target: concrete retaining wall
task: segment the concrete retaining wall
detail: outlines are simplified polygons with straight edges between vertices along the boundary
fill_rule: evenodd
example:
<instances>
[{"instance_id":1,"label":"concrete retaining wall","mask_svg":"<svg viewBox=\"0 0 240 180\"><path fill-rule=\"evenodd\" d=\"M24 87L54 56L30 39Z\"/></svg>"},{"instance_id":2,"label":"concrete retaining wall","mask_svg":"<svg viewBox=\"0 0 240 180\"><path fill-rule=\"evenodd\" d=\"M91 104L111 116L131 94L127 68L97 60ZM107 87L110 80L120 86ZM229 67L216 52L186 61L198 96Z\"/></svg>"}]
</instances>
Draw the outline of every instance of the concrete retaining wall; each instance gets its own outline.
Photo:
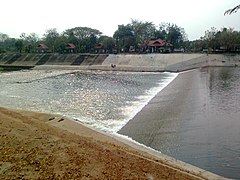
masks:
<instances>
[{"instance_id":1,"label":"concrete retaining wall","mask_svg":"<svg viewBox=\"0 0 240 180\"><path fill-rule=\"evenodd\" d=\"M0 54L0 65L24 66L29 66L50 65L97 65L102 63L108 55L101 55L93 54L95 55L89 54L53 54L44 53L40 54Z\"/></svg>"},{"instance_id":2,"label":"concrete retaining wall","mask_svg":"<svg viewBox=\"0 0 240 180\"><path fill-rule=\"evenodd\" d=\"M153 72L162 71L170 71L175 72L187 70L201 67L212 66L240 66L240 55L235 55L231 54L227 55L205 54L197 54L172 53L168 54L122 54L116 55L112 54L108 55L104 54L6 54L0 54L0 66L27 66L31 67L34 66L38 69L50 68L67 69L100 70L132 71L155 71ZM115 68L111 67L112 64L116 65Z\"/></svg>"}]
</instances>

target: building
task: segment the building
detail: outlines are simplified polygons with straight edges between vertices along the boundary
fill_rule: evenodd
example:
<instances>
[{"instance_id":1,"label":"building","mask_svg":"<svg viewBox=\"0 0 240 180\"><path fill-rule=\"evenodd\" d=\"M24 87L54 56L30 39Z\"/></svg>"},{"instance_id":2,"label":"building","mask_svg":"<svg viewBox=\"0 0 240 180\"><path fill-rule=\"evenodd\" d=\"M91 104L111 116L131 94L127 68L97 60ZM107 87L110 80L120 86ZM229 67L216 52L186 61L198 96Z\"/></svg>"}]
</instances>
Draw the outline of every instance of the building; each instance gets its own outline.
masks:
<instances>
[{"instance_id":1,"label":"building","mask_svg":"<svg viewBox=\"0 0 240 180\"><path fill-rule=\"evenodd\" d=\"M76 46L74 44L70 43L69 42L66 46L66 52L69 53L75 53L76 51Z\"/></svg>"},{"instance_id":2,"label":"building","mask_svg":"<svg viewBox=\"0 0 240 180\"><path fill-rule=\"evenodd\" d=\"M172 52L173 48L173 45L170 43L164 40L160 39L155 39L157 40L149 40L147 43L147 51L151 53L167 53Z\"/></svg>"},{"instance_id":3,"label":"building","mask_svg":"<svg viewBox=\"0 0 240 180\"><path fill-rule=\"evenodd\" d=\"M41 53L47 53L49 48L44 44L39 44L36 48L36 52Z\"/></svg>"},{"instance_id":4,"label":"building","mask_svg":"<svg viewBox=\"0 0 240 180\"><path fill-rule=\"evenodd\" d=\"M95 47L96 53L101 53L99 54L104 53L106 52L104 45L102 43L98 43L98 45L97 43Z\"/></svg>"}]
</instances>

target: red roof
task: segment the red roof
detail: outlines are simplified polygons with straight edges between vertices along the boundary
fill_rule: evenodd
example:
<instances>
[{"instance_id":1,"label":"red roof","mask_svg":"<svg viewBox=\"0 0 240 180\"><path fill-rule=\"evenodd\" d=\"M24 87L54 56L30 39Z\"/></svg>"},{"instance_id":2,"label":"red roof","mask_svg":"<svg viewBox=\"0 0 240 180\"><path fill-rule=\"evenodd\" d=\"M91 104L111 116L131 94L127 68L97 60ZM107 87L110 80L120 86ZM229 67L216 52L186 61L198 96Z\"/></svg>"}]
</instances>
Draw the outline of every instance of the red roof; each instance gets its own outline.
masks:
<instances>
[{"instance_id":1,"label":"red roof","mask_svg":"<svg viewBox=\"0 0 240 180\"><path fill-rule=\"evenodd\" d=\"M102 43L98 43L95 48L100 49L104 48L104 45Z\"/></svg>"},{"instance_id":2,"label":"red roof","mask_svg":"<svg viewBox=\"0 0 240 180\"><path fill-rule=\"evenodd\" d=\"M40 44L36 47L39 49L48 49L48 47L44 44Z\"/></svg>"},{"instance_id":3,"label":"red roof","mask_svg":"<svg viewBox=\"0 0 240 180\"><path fill-rule=\"evenodd\" d=\"M75 49L76 47L74 44L70 43L69 42L66 46L67 49Z\"/></svg>"},{"instance_id":4,"label":"red roof","mask_svg":"<svg viewBox=\"0 0 240 180\"><path fill-rule=\"evenodd\" d=\"M148 46L153 47L157 47L170 46L174 46L172 44L165 41L161 39L156 39L158 40L149 40L148 42Z\"/></svg>"}]
</instances>

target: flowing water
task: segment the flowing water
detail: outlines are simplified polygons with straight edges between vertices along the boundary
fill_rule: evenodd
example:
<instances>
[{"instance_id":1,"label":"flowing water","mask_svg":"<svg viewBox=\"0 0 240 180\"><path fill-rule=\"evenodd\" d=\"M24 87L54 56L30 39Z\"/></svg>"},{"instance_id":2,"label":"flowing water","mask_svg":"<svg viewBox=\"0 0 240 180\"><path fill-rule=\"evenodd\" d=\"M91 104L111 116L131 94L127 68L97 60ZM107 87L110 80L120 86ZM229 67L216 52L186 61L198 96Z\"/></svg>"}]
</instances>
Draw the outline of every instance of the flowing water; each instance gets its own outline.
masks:
<instances>
[{"instance_id":1,"label":"flowing water","mask_svg":"<svg viewBox=\"0 0 240 180\"><path fill-rule=\"evenodd\" d=\"M0 106L46 112L60 114L75 118L84 123L108 132L116 132L122 127L139 111L164 87L175 78L177 74L171 73L133 73L121 72L87 71L83 72L69 71L27 71L19 72L0 73Z\"/></svg>"}]
</instances>

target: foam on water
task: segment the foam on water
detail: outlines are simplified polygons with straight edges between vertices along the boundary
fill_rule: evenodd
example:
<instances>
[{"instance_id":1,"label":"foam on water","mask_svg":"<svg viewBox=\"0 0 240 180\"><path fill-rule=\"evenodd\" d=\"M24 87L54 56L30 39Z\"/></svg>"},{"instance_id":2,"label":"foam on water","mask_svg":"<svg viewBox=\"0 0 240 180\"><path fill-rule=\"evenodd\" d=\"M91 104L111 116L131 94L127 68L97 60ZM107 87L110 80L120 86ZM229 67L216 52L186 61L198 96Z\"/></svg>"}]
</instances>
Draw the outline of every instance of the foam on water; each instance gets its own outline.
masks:
<instances>
[{"instance_id":1,"label":"foam on water","mask_svg":"<svg viewBox=\"0 0 240 180\"><path fill-rule=\"evenodd\" d=\"M127 118L122 121L117 125L114 127L113 132L117 132L118 131L130 120L139 112L141 111L143 107L147 105L153 97L154 97L163 89L172 81L177 77L178 73L168 73L168 77L163 80L162 82L158 83L158 86L156 87L151 88L151 89L146 91L144 95L139 96L138 99L140 101L132 102L130 106L127 106L121 109L126 113L127 114L128 114Z\"/></svg>"},{"instance_id":2,"label":"foam on water","mask_svg":"<svg viewBox=\"0 0 240 180\"><path fill-rule=\"evenodd\" d=\"M89 125L93 127L109 133L115 133L120 130L123 126L127 124L127 122L133 118L137 113L141 111L143 107L147 105L152 98L154 97L172 81L177 77L178 73L170 73L166 72L164 73L169 76L163 79L162 80L158 85L158 86L145 91L145 93L137 98L137 101L134 101L126 104L130 104L122 108L119 108L120 111L126 115L126 118L121 120L117 119L110 119L106 120L98 121L92 118L87 118L83 117L79 118L80 117L76 117L74 118L81 122ZM131 138L127 137L125 137L129 139Z\"/></svg>"},{"instance_id":3,"label":"foam on water","mask_svg":"<svg viewBox=\"0 0 240 180\"><path fill-rule=\"evenodd\" d=\"M12 108L18 108L49 113L61 114L78 120L83 123L112 134L118 131L131 119L158 93L174 79L179 74L175 73L138 73L116 72L78 72L70 70L68 71L54 71L34 70L32 71L22 71L3 73L0 76L0 85L3 87L0 91L0 105Z\"/></svg>"}]
</instances>

